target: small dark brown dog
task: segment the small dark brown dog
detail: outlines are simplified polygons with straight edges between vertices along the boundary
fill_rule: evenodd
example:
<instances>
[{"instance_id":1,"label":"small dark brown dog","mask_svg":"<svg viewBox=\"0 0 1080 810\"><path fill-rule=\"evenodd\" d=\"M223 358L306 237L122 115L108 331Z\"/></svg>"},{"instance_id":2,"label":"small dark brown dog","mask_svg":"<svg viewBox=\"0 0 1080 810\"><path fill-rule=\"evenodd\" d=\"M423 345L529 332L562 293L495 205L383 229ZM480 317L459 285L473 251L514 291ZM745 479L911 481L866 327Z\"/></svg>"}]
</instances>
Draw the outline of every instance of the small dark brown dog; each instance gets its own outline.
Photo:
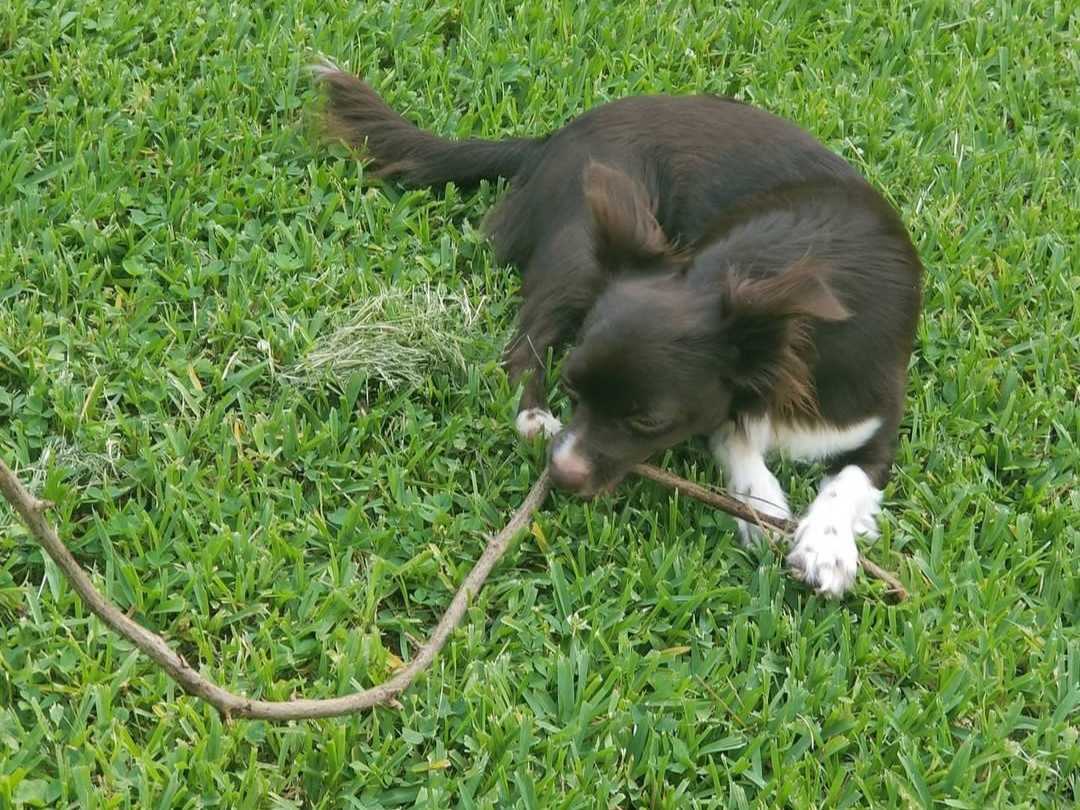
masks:
<instances>
[{"instance_id":1,"label":"small dark brown dog","mask_svg":"<svg viewBox=\"0 0 1080 810\"><path fill-rule=\"evenodd\" d=\"M732 492L762 512L790 517L785 493L764 462L774 449L799 459L828 459L830 473L799 526L788 561L799 575L823 592L838 597L852 585L857 569L856 534L875 534L882 489L890 475L905 396L906 370L920 307L921 263L895 210L849 165L793 124L738 101L708 96L627 98L591 110L548 137L451 141L420 130L393 111L365 82L328 64L315 69L329 96L324 120L330 134L366 151L376 173L410 186L471 185L484 179L509 178L511 189L485 223L500 259L522 269L524 306L505 360L512 379L525 384L516 425L522 436L552 435L550 472L557 485L587 497L617 484L633 465L694 435L708 435ZM543 367L547 352L573 342L562 378L576 405L566 428L548 411ZM744 542L756 538L754 527L739 524Z\"/></svg>"}]
</instances>

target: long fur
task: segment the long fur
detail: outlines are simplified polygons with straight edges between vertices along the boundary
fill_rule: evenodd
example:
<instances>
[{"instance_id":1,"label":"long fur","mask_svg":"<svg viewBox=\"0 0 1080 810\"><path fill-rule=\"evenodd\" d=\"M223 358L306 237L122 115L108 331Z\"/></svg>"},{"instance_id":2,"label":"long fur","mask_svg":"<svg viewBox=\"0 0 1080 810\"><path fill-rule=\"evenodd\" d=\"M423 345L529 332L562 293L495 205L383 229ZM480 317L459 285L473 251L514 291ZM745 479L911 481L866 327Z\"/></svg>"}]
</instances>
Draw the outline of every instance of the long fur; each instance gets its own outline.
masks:
<instances>
[{"instance_id":1,"label":"long fur","mask_svg":"<svg viewBox=\"0 0 1080 810\"><path fill-rule=\"evenodd\" d=\"M882 426L861 447L843 451L832 463L858 465L878 488L888 479L903 407L906 372L921 300L921 264L897 212L848 164L793 123L746 104L709 96L625 98L590 110L547 137L451 140L419 129L390 108L368 84L331 65L317 71L327 94L325 130L362 151L376 173L412 186L467 185L504 176L511 186L485 221L499 260L516 265L524 276L518 332L507 348L505 363L513 381L523 384L520 413L547 413L544 365L550 352L573 342L562 378L581 394L567 429L592 473L573 489L592 492L618 480L630 466L693 435L763 417L825 431L878 418Z\"/></svg>"},{"instance_id":2,"label":"long fur","mask_svg":"<svg viewBox=\"0 0 1080 810\"><path fill-rule=\"evenodd\" d=\"M367 83L339 69L328 67L315 72L327 94L327 104L321 121L326 137L342 140L353 147L365 150L376 176L391 178L405 185L418 187L442 185L450 181L467 188L485 180L514 177L526 159L535 154L541 143L538 139L524 138L495 141L476 139L453 141L420 130L389 107Z\"/></svg>"}]
</instances>

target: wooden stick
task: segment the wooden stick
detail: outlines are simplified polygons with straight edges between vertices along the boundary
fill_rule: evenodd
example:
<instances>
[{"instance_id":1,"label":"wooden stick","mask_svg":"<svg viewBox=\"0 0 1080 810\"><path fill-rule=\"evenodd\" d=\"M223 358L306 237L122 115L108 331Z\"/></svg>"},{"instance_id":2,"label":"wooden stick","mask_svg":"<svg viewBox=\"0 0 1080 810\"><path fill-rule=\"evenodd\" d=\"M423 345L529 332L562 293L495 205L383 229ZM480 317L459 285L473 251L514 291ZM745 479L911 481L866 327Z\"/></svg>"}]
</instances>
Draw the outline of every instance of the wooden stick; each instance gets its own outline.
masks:
<instances>
[{"instance_id":1,"label":"wooden stick","mask_svg":"<svg viewBox=\"0 0 1080 810\"><path fill-rule=\"evenodd\" d=\"M718 490L695 483L654 466L640 463L632 469L635 474L680 492L685 495L755 525L771 528L786 534L794 534L797 525L794 521L765 514L754 509L750 506Z\"/></svg>"},{"instance_id":2,"label":"wooden stick","mask_svg":"<svg viewBox=\"0 0 1080 810\"><path fill-rule=\"evenodd\" d=\"M378 705L400 706L396 698L431 664L463 618L469 602L478 593L495 565L547 496L550 486L547 470L543 471L506 526L489 541L478 561L462 583L440 621L410 663L383 684L336 698L269 701L252 699L230 692L201 675L160 636L129 618L100 593L44 516L52 504L34 497L0 459L0 492L19 514L37 541L54 561L92 612L114 631L125 638L165 670L185 691L212 704L227 720L232 717L283 721L333 717L367 710ZM789 534L795 530L794 522L765 515L719 491L710 489L649 465L638 465L633 472L745 520ZM896 577L860 556L860 564L869 574L889 583L892 594L902 601L908 594Z\"/></svg>"},{"instance_id":3,"label":"wooden stick","mask_svg":"<svg viewBox=\"0 0 1080 810\"><path fill-rule=\"evenodd\" d=\"M634 467L635 474L676 490L687 496L728 513L749 523L764 527L768 527L787 535L793 535L798 525L794 521L769 515L762 513L724 493L687 480L652 465L641 464ZM889 592L898 602L908 599L908 592L896 575L880 567L860 553L858 562L867 574L884 582L889 586Z\"/></svg>"},{"instance_id":4,"label":"wooden stick","mask_svg":"<svg viewBox=\"0 0 1080 810\"><path fill-rule=\"evenodd\" d=\"M546 471L541 474L521 505L504 528L490 540L481 556L458 590L438 625L410 663L387 681L371 688L336 698L269 701L251 699L229 692L198 673L158 635L130 619L97 590L86 573L59 538L45 516L49 503L38 499L28 492L11 470L0 459L0 490L20 515L36 539L63 572L90 610L117 633L127 639L165 670L185 691L210 703L226 718L236 717L282 721L338 716L363 711L381 704L398 705L396 699L432 662L462 619L469 602L479 591L491 570L546 497L550 487Z\"/></svg>"}]
</instances>

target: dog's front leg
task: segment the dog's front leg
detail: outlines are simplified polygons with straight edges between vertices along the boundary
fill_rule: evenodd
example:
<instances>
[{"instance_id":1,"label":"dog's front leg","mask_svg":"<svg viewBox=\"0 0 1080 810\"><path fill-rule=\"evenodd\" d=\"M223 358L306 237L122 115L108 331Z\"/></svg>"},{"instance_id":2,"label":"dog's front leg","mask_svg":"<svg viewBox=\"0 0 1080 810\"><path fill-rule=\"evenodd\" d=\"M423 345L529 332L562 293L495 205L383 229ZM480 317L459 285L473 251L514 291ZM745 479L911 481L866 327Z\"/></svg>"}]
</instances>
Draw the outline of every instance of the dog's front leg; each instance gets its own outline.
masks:
<instances>
[{"instance_id":1,"label":"dog's front leg","mask_svg":"<svg viewBox=\"0 0 1080 810\"><path fill-rule=\"evenodd\" d=\"M721 428L712 435L710 443L714 455L723 470L728 488L734 496L761 513L785 519L791 516L786 496L779 482L766 466L765 457L771 438L771 429L767 418L756 420L741 420ZM741 541L748 546L760 542L762 533L760 528L738 519L737 524Z\"/></svg>"},{"instance_id":2,"label":"dog's front leg","mask_svg":"<svg viewBox=\"0 0 1080 810\"><path fill-rule=\"evenodd\" d=\"M545 339L548 333L538 333L537 338L522 328L508 347L503 361L512 384L523 382L523 389L514 426L519 435L528 440L540 435L546 438L554 437L562 428L561 421L549 411L546 387L546 355L552 344L551 338Z\"/></svg>"},{"instance_id":3,"label":"dog's front leg","mask_svg":"<svg viewBox=\"0 0 1080 810\"><path fill-rule=\"evenodd\" d=\"M838 473L823 480L819 493L800 522L793 540L794 546L788 557L788 562L797 576L830 597L840 597L853 585L857 572L859 554L855 538L859 535L877 537L876 518L881 508L882 492L860 466L852 464L842 468Z\"/></svg>"},{"instance_id":4,"label":"dog's front leg","mask_svg":"<svg viewBox=\"0 0 1080 810\"><path fill-rule=\"evenodd\" d=\"M572 226L563 229L538 249L524 272L523 301L516 334L505 352L504 361L511 383L525 383L514 427L523 438L531 438L540 435L550 439L562 429L562 423L548 409L546 369L550 351L561 349L573 339L603 286L606 276L597 266L588 231L584 227Z\"/></svg>"},{"instance_id":5,"label":"dog's front leg","mask_svg":"<svg viewBox=\"0 0 1080 810\"><path fill-rule=\"evenodd\" d=\"M889 425L881 429L864 445L835 459L829 466L830 475L823 480L817 496L799 523L787 561L795 574L829 597L841 597L852 585L856 577L859 553L856 543L857 536L878 537L877 517L880 512L884 488L889 478L895 453L895 426Z\"/></svg>"}]
</instances>

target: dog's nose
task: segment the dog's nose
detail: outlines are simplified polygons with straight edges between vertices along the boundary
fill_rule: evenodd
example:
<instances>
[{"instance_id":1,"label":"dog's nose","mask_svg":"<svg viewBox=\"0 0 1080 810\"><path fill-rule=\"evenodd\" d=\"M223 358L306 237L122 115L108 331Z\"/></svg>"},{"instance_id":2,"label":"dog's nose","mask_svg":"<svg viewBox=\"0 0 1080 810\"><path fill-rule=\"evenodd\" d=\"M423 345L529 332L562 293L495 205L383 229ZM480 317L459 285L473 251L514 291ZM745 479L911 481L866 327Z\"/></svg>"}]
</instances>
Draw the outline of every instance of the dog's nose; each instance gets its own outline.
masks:
<instances>
[{"instance_id":1,"label":"dog's nose","mask_svg":"<svg viewBox=\"0 0 1080 810\"><path fill-rule=\"evenodd\" d=\"M549 466L552 482L561 489L577 492L585 488L591 476L592 468L588 461L577 448L577 436L570 431L562 431L553 442Z\"/></svg>"},{"instance_id":2,"label":"dog's nose","mask_svg":"<svg viewBox=\"0 0 1080 810\"><path fill-rule=\"evenodd\" d=\"M588 472L587 468L576 466L570 467L557 465L553 463L549 466L549 471L553 484L560 489L575 492L582 490L588 481Z\"/></svg>"}]
</instances>

